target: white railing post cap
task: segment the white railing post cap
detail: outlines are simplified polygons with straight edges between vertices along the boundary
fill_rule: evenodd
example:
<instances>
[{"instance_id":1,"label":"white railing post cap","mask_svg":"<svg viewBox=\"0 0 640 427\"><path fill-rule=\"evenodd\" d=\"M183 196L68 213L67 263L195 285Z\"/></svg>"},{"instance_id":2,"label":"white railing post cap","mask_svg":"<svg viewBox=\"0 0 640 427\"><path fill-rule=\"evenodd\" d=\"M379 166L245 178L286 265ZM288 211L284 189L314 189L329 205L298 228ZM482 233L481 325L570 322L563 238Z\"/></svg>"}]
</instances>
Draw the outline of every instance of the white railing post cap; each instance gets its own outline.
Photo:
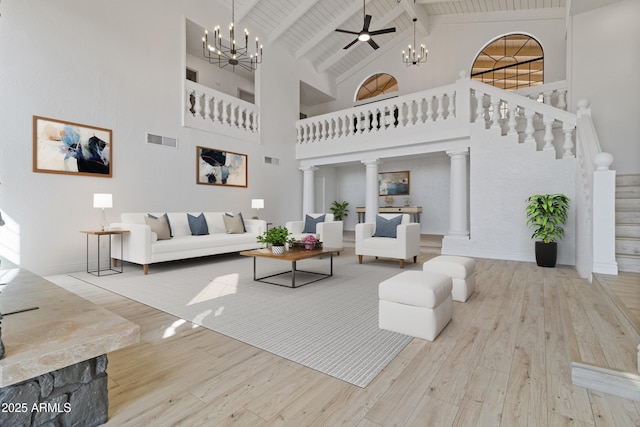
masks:
<instances>
[{"instance_id":1,"label":"white railing post cap","mask_svg":"<svg viewBox=\"0 0 640 427\"><path fill-rule=\"evenodd\" d=\"M614 158L610 153L604 152L600 152L593 157L593 163L597 171L604 171L609 170L609 168L613 162Z\"/></svg>"}]
</instances>

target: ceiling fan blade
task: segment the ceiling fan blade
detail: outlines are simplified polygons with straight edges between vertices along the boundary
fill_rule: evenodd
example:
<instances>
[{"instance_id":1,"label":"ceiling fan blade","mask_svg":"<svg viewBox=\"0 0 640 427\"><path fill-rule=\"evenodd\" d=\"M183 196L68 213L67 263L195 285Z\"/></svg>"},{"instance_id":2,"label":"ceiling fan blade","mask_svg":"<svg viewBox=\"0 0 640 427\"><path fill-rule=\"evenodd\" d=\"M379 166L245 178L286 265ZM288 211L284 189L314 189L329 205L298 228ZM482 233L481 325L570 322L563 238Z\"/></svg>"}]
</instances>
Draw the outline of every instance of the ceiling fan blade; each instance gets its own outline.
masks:
<instances>
[{"instance_id":1,"label":"ceiling fan blade","mask_svg":"<svg viewBox=\"0 0 640 427\"><path fill-rule=\"evenodd\" d=\"M390 28L388 28L374 31L370 32L371 37L372 36L381 34L392 33L396 31L396 28L394 27Z\"/></svg>"},{"instance_id":2,"label":"ceiling fan blade","mask_svg":"<svg viewBox=\"0 0 640 427\"><path fill-rule=\"evenodd\" d=\"M345 48L345 50L349 48L357 42L358 42L358 38L355 39L343 48L344 50Z\"/></svg>"},{"instance_id":3,"label":"ceiling fan blade","mask_svg":"<svg viewBox=\"0 0 640 427\"><path fill-rule=\"evenodd\" d=\"M334 31L338 32L350 34L357 35L361 33L347 30L340 29L337 29Z\"/></svg>"},{"instance_id":4,"label":"ceiling fan blade","mask_svg":"<svg viewBox=\"0 0 640 427\"><path fill-rule=\"evenodd\" d=\"M374 48L372 49L378 49L379 47L379 46L373 39L369 39L368 42L371 46L372 47Z\"/></svg>"},{"instance_id":5,"label":"ceiling fan blade","mask_svg":"<svg viewBox=\"0 0 640 427\"><path fill-rule=\"evenodd\" d=\"M367 14L368 15L365 15L363 30L363 32L367 32L369 28L370 23L372 18L372 16Z\"/></svg>"}]
</instances>

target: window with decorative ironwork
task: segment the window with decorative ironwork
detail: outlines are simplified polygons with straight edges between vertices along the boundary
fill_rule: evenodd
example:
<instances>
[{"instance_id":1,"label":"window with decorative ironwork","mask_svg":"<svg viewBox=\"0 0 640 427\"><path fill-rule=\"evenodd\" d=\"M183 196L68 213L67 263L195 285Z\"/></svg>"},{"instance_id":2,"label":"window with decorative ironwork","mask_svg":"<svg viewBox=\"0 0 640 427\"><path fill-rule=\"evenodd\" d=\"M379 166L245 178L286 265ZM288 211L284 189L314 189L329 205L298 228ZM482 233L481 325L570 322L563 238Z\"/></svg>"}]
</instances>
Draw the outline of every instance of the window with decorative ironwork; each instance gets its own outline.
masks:
<instances>
[{"instance_id":1,"label":"window with decorative ironwork","mask_svg":"<svg viewBox=\"0 0 640 427\"><path fill-rule=\"evenodd\" d=\"M398 91L398 81L392 76L385 73L379 73L368 78L360 87L356 95L356 101L359 101L373 98L385 94L396 91Z\"/></svg>"},{"instance_id":2,"label":"window with decorative ironwork","mask_svg":"<svg viewBox=\"0 0 640 427\"><path fill-rule=\"evenodd\" d=\"M516 90L522 88L544 84L544 56L542 47L539 42L532 37L524 34L511 34L499 38L486 45L479 54L474 62L471 73L471 78L505 90Z\"/></svg>"}]
</instances>

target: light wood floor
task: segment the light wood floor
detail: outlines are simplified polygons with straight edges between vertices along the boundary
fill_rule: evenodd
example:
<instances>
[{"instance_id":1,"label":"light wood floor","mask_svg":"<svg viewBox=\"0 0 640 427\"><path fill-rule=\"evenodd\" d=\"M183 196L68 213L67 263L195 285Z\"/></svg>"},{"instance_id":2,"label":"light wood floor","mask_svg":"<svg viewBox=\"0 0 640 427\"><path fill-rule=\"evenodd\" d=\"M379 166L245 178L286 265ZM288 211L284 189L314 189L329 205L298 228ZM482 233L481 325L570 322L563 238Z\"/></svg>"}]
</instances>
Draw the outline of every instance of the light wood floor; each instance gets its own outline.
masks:
<instances>
[{"instance_id":1,"label":"light wood floor","mask_svg":"<svg viewBox=\"0 0 640 427\"><path fill-rule=\"evenodd\" d=\"M640 403L571 385L570 364L572 356L622 369L637 370L635 346L640 343L637 333L622 325L600 287L578 277L574 267L540 268L531 263L478 259L477 293L466 303L454 303L453 320L433 343L415 338L365 390L187 322L154 309L72 279L59 284L141 326L141 344L109 354L109 426L222 426L226 425L269 426L361 426L640 426ZM620 281L609 279L626 300L639 300L640 275L624 275ZM351 248L342 255L356 258ZM419 263L435 255L421 255ZM390 268L397 268L397 263L388 262Z\"/></svg>"}]
</instances>

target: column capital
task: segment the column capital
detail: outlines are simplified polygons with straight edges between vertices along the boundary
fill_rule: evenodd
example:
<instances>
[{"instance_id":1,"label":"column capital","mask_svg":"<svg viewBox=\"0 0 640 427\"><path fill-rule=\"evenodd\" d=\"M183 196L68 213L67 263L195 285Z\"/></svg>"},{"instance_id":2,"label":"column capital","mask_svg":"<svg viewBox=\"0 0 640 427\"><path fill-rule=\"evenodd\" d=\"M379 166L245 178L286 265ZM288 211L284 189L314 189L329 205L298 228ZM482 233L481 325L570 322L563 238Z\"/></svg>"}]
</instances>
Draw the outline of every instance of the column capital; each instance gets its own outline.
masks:
<instances>
[{"instance_id":1,"label":"column capital","mask_svg":"<svg viewBox=\"0 0 640 427\"><path fill-rule=\"evenodd\" d=\"M302 166L304 167L299 167L299 171L300 170L304 172L314 172L318 170L319 170L319 168L315 166Z\"/></svg>"},{"instance_id":2,"label":"column capital","mask_svg":"<svg viewBox=\"0 0 640 427\"><path fill-rule=\"evenodd\" d=\"M378 165L382 163L382 160L378 159L373 159L369 160L363 160L360 162L366 166L373 165Z\"/></svg>"},{"instance_id":3,"label":"column capital","mask_svg":"<svg viewBox=\"0 0 640 427\"><path fill-rule=\"evenodd\" d=\"M450 150L446 150L446 154L451 157L456 156L465 155L463 156L468 156L469 154L469 148L467 147L458 149Z\"/></svg>"}]
</instances>

